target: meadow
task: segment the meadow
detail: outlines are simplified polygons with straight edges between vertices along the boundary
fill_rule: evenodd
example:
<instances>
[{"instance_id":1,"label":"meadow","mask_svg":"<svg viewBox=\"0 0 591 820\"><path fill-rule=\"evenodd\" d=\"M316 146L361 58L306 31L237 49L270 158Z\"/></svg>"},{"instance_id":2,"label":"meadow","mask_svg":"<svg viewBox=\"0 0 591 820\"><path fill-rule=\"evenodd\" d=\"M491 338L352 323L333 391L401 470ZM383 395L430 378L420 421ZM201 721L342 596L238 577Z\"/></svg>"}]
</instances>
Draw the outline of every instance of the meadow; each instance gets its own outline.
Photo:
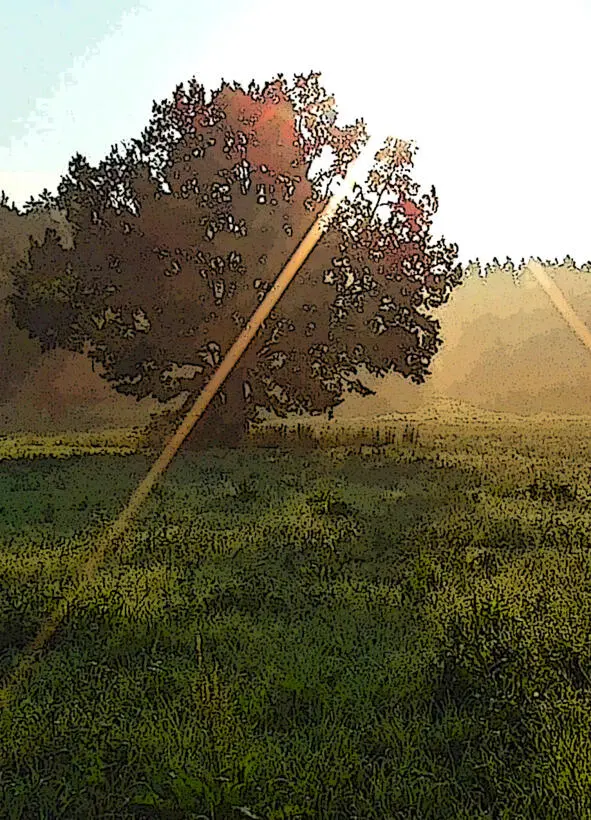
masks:
<instances>
[{"instance_id":1,"label":"meadow","mask_svg":"<svg viewBox=\"0 0 591 820\"><path fill-rule=\"evenodd\" d=\"M591 418L527 418L451 412L385 418L370 425L264 427L245 450L180 455L40 656L25 684L15 690L0 717L0 817L5 818L261 818L454 819L591 818ZM105 526L115 517L152 462L140 436L119 430L111 434L45 438L26 436L0 439L0 676L7 675Z\"/></svg>"}]
</instances>

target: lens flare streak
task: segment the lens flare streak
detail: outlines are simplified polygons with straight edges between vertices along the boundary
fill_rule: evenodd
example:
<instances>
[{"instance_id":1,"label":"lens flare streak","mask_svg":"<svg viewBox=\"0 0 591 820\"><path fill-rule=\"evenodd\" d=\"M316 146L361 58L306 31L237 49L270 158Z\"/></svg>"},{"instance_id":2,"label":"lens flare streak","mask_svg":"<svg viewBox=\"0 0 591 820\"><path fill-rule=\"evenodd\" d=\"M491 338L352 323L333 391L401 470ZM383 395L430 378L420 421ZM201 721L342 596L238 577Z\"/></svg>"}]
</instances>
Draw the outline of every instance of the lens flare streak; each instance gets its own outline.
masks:
<instances>
[{"instance_id":1,"label":"lens flare streak","mask_svg":"<svg viewBox=\"0 0 591 820\"><path fill-rule=\"evenodd\" d=\"M548 296L554 306L572 330L587 348L591 352L591 332L585 324L576 313L559 288L556 284L550 277L540 263L532 259L528 264L527 268Z\"/></svg>"}]
</instances>

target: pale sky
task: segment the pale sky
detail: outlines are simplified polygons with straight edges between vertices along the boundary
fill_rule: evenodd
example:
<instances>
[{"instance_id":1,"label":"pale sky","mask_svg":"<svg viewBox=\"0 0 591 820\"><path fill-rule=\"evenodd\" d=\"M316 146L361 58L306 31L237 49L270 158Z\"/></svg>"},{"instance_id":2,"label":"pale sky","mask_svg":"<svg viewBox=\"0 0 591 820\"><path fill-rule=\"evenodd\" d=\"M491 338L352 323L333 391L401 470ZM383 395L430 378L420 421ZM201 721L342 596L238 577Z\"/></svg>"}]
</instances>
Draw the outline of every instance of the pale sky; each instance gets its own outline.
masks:
<instances>
[{"instance_id":1,"label":"pale sky","mask_svg":"<svg viewBox=\"0 0 591 820\"><path fill-rule=\"evenodd\" d=\"M535 256L552 259L570 254L579 265L591 259L591 137L589 44L591 33L591 0L381 0L366 0L352 5L343 0L250 0L99 0L0 0L0 65L2 69L2 117L0 121L0 186L18 206L45 187L53 191L76 151L97 162L114 143L139 135L150 117L152 101L169 96L177 84L194 76L208 88L217 87L221 79L263 83L276 75L322 71L324 86L336 96L343 123L363 116L370 131L413 140L418 145L415 178L427 188L434 184L441 203L433 232L459 244L461 260Z\"/></svg>"}]
</instances>

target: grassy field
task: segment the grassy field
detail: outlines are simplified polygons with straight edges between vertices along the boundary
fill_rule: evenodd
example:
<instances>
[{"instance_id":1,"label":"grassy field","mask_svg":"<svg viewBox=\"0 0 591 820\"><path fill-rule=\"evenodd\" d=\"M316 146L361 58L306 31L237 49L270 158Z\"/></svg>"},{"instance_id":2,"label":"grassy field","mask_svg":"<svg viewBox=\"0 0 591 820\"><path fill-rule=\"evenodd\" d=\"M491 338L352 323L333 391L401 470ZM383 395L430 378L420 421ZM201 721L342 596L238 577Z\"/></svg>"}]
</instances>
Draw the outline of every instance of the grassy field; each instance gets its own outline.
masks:
<instances>
[{"instance_id":1,"label":"grassy field","mask_svg":"<svg viewBox=\"0 0 591 820\"><path fill-rule=\"evenodd\" d=\"M380 819L591 818L591 419L524 419L465 413L460 417L426 414L381 420L380 429L266 429L249 450L178 457L117 551L107 560L0 716L0 817L5 818L339 818ZM0 675L8 673L108 521L113 519L149 466L149 454L137 449L140 441L120 431L108 437L0 440Z\"/></svg>"}]
</instances>

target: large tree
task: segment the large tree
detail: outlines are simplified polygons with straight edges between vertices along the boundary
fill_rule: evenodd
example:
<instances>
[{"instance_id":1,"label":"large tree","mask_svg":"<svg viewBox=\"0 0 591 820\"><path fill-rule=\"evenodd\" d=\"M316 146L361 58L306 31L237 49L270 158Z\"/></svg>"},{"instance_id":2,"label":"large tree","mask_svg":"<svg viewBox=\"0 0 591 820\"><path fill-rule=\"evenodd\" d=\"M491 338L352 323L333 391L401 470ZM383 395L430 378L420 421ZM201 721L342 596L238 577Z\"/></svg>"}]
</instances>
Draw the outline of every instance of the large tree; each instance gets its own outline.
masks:
<instances>
[{"instance_id":1,"label":"large tree","mask_svg":"<svg viewBox=\"0 0 591 820\"><path fill-rule=\"evenodd\" d=\"M50 205L65 212L73 230L74 247L63 248L55 232L48 230L42 242L32 242L27 259L15 272L16 293L12 300L17 323L35 335L46 349L57 346L88 353L119 392L166 402L182 395L191 400L201 391L298 243L325 205L335 178L343 173L368 139L363 121L337 127L335 100L320 86L318 74L296 77L291 86L281 75L263 88L223 84L207 100L204 88L194 80L178 87L172 98L154 106L152 117L141 138L114 148L96 167L76 154ZM421 196L410 175L414 149L410 144L391 139L377 156L366 186L342 204L333 222L193 432L194 443L236 444L263 408L275 414L331 412L349 390L368 395L361 371L380 376L395 370L420 384L441 341L438 322L430 314L462 279L455 246L429 236L437 205L435 192Z\"/></svg>"}]
</instances>

